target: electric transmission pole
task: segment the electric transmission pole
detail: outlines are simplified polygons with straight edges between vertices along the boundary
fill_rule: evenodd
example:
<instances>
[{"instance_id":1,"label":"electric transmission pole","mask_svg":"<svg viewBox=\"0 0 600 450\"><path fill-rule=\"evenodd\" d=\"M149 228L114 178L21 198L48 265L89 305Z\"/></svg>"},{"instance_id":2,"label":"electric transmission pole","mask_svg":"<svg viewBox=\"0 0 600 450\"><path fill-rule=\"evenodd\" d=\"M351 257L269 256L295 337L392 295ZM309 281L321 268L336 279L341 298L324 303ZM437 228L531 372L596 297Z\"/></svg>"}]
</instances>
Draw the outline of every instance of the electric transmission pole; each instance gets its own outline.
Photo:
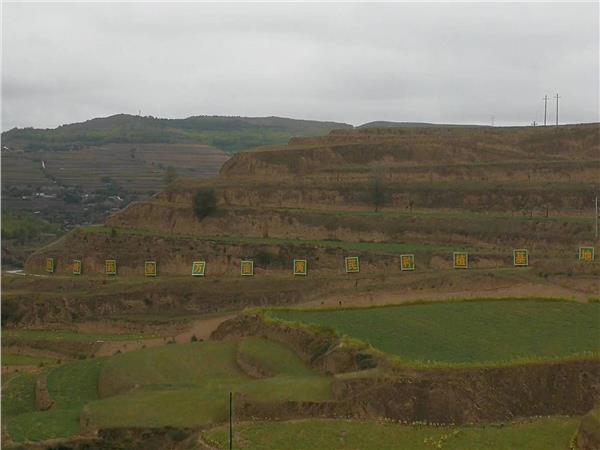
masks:
<instances>
[{"instance_id":1,"label":"electric transmission pole","mask_svg":"<svg viewBox=\"0 0 600 450\"><path fill-rule=\"evenodd\" d=\"M548 95L545 95L544 99L544 126L548 125L547 124L547 107Z\"/></svg>"},{"instance_id":2,"label":"electric transmission pole","mask_svg":"<svg viewBox=\"0 0 600 450\"><path fill-rule=\"evenodd\" d=\"M556 99L556 126L558 126L559 116L559 98L558 92L555 97Z\"/></svg>"},{"instance_id":3,"label":"electric transmission pole","mask_svg":"<svg viewBox=\"0 0 600 450\"><path fill-rule=\"evenodd\" d=\"M596 231L594 234L594 238L595 237L597 241L598 239L598 196L596 195Z\"/></svg>"},{"instance_id":4,"label":"electric transmission pole","mask_svg":"<svg viewBox=\"0 0 600 450\"><path fill-rule=\"evenodd\" d=\"M229 450L233 450L233 395L231 391L229 393Z\"/></svg>"}]
</instances>

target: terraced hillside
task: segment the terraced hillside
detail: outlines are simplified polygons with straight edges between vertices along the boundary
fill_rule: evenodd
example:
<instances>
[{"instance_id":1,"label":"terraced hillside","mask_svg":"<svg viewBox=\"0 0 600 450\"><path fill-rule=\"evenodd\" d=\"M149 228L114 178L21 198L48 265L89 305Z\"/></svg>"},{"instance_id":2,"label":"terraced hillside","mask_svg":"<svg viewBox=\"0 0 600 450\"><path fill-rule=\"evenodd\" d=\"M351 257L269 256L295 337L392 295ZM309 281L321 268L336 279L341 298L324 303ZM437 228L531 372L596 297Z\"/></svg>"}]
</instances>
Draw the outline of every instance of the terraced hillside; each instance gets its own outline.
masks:
<instances>
[{"instance_id":1,"label":"terraced hillside","mask_svg":"<svg viewBox=\"0 0 600 450\"><path fill-rule=\"evenodd\" d=\"M201 179L214 177L228 156L221 150L209 146L194 144L107 144L100 146L64 151L4 152L2 156L2 177L3 207L40 213L44 217L62 227L85 223L94 223L105 218L110 210L117 210L132 200L147 198L164 188L169 170L175 176Z\"/></svg>"},{"instance_id":2,"label":"terraced hillside","mask_svg":"<svg viewBox=\"0 0 600 450\"><path fill-rule=\"evenodd\" d=\"M268 117L257 118L201 116L184 119L161 119L120 114L61 126L54 129L13 129L2 133L2 195L3 207L37 214L66 231L80 225L102 223L109 214L125 207L132 201L147 199L163 189L176 178L203 179L214 177L231 153L258 145L285 143L293 136L312 136L325 134L334 128L351 127L347 124Z\"/></svg>"},{"instance_id":3,"label":"terraced hillside","mask_svg":"<svg viewBox=\"0 0 600 450\"><path fill-rule=\"evenodd\" d=\"M3 275L3 353L10 355L6 369L14 381L3 389L9 408L3 408L4 433L15 441L81 436L65 445L94 448L125 440L134 448L149 448L147 442L160 442L155 448L225 448L228 393L233 391L236 448L286 448L278 431L299 432L294 448L385 448L392 441L414 448L559 448L593 440L600 374L598 363L598 262L579 260L579 246L595 247L593 201L598 191L600 131L596 124L553 128L481 129L404 128L341 130L320 138L298 138L283 146L262 147L232 156L214 180L176 182L160 194L111 215L103 226L80 227L33 254L26 263L26 276ZM528 249L528 266L514 266L513 249ZM468 267L454 269L453 252L468 252ZM293 259L306 259L307 275L293 275ZM359 257L359 272L348 273L344 264L347 257ZM193 261L205 261L203 276L192 276ZM145 262L156 262L156 276L145 276ZM403 255L414 255L414 270L405 270ZM106 259L116 262L116 275L106 275ZM254 262L248 276L242 276L242 261ZM81 274L73 274L74 260L81 261Z\"/></svg>"},{"instance_id":4,"label":"terraced hillside","mask_svg":"<svg viewBox=\"0 0 600 450\"><path fill-rule=\"evenodd\" d=\"M45 256L58 256L58 271L67 273L71 259L83 256L85 265L95 273L109 254L123 261L123 272L138 273L144 258L159 258L164 274L185 274L193 253L222 268L221 248L244 246L244 252L228 253L224 273L237 267L241 258L250 258L259 251L270 254L261 260L265 269L288 270L292 255L309 258L310 271L339 271L341 265L319 259L333 247L345 254L382 255L393 258L377 257L365 261L364 270L380 271L385 264L394 273L394 254L415 253L419 269L451 269L451 251L468 250L472 267L482 269L510 267L513 248L528 248L534 264L548 272L585 270L577 262L578 246L595 244L593 210L600 177L599 127L595 124L552 128L481 129L441 128L340 130L322 138L296 138L289 145L263 148L237 154L225 163L217 180L180 182L148 201L136 203L109 218L103 228L83 229L66 237L65 241L45 249L30 260L28 270L41 270ZM192 205L197 189L214 190L217 200L217 209L201 220L196 217ZM77 255L64 253L65 248L77 249ZM123 243L128 239L137 243L130 248ZM192 243L205 243L196 249ZM158 239L161 245L150 244ZM175 244L177 251L168 251Z\"/></svg>"}]
</instances>

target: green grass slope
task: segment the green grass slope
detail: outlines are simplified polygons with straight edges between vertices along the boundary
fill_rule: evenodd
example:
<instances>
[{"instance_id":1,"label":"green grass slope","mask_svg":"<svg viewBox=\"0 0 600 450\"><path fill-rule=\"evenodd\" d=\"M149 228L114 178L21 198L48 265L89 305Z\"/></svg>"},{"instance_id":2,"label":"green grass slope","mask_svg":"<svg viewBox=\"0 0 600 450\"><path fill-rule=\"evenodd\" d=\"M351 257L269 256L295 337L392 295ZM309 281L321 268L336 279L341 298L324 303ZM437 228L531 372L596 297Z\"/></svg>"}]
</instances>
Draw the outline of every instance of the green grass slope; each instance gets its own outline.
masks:
<instances>
[{"instance_id":1,"label":"green grass slope","mask_svg":"<svg viewBox=\"0 0 600 450\"><path fill-rule=\"evenodd\" d=\"M479 449L496 450L513 450L517 449L538 450L563 450L569 448L569 443L577 428L579 419L556 417L498 426L438 427L419 425L402 425L395 423L336 420L308 420L284 422L255 422L235 425L234 449L269 450L343 450L389 450L395 449L428 450L436 449L453 450ZM228 449L228 428L220 427L204 433L206 440L220 449Z\"/></svg>"},{"instance_id":2,"label":"green grass slope","mask_svg":"<svg viewBox=\"0 0 600 450\"><path fill-rule=\"evenodd\" d=\"M42 440L76 435L88 427L157 427L172 426L185 427L218 423L227 419L229 392L243 393L253 398L276 401L291 400L323 401L332 399L331 378L312 373L291 350L281 344L258 338L251 338L242 342L239 350L254 358L256 363L268 368L271 372L267 378L253 378L242 370L236 362L239 342L202 342L149 348L105 358L92 359L70 362L46 371L48 391L55 405L48 411L38 411L35 405L35 384L38 374L22 374L10 376L3 380L2 424L12 439L18 442Z\"/></svg>"},{"instance_id":3,"label":"green grass slope","mask_svg":"<svg viewBox=\"0 0 600 450\"><path fill-rule=\"evenodd\" d=\"M80 414L84 404L97 398L97 386L99 371L105 359L95 359L67 363L47 372L47 380L48 392L55 403L51 409L46 411L36 410L34 390L36 374L23 374L3 386L2 415L4 426L13 440L18 442L29 440L34 441L71 436L80 433Z\"/></svg>"},{"instance_id":4,"label":"green grass slope","mask_svg":"<svg viewBox=\"0 0 600 450\"><path fill-rule=\"evenodd\" d=\"M495 300L433 303L362 309L329 310L323 311L273 310L268 313L275 318L331 328L341 335L346 335L368 343L378 349L400 357L403 361L421 364L433 363L452 364L494 364L520 360L551 359L599 352L600 348L600 303L579 303L568 301L524 300Z\"/></svg>"},{"instance_id":5,"label":"green grass slope","mask_svg":"<svg viewBox=\"0 0 600 450\"><path fill-rule=\"evenodd\" d=\"M102 399L89 404L85 411L90 422L98 426L196 426L225 420L228 413L228 396L230 391L242 393L264 400L302 400L323 401L331 398L331 378L316 375L304 366L293 352L280 344L259 339L253 339L242 343L244 351L253 355L259 364L266 364L273 371L271 376L262 379L252 378L241 370L236 363L237 342L206 342L151 348L115 356L104 365L100 378L99 387Z\"/></svg>"}]
</instances>

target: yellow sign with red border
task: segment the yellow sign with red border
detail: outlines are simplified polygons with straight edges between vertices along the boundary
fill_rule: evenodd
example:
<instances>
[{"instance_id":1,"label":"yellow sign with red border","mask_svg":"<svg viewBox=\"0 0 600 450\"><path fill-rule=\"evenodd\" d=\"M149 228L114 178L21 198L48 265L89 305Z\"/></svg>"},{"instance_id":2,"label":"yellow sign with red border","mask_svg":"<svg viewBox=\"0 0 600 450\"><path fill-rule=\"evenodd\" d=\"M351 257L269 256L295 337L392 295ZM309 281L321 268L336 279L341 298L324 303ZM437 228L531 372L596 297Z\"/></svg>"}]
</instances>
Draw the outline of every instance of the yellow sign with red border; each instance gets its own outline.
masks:
<instances>
[{"instance_id":1,"label":"yellow sign with red border","mask_svg":"<svg viewBox=\"0 0 600 450\"><path fill-rule=\"evenodd\" d=\"M242 260L240 266L241 276L253 276L254 274L254 269L253 260Z\"/></svg>"},{"instance_id":2,"label":"yellow sign with red border","mask_svg":"<svg viewBox=\"0 0 600 450\"><path fill-rule=\"evenodd\" d=\"M401 271L414 271L415 269L414 254L405 254L400 256L401 266Z\"/></svg>"},{"instance_id":3,"label":"yellow sign with red border","mask_svg":"<svg viewBox=\"0 0 600 450\"><path fill-rule=\"evenodd\" d=\"M358 273L360 272L360 268L359 257L355 256L350 256L352 257L346 257L345 260L345 269L346 273Z\"/></svg>"},{"instance_id":4,"label":"yellow sign with red border","mask_svg":"<svg viewBox=\"0 0 600 450\"><path fill-rule=\"evenodd\" d=\"M526 249L514 249L513 252L513 265L516 267L524 267L528 266L529 261L528 260L528 250Z\"/></svg>"},{"instance_id":5,"label":"yellow sign with red border","mask_svg":"<svg viewBox=\"0 0 600 450\"><path fill-rule=\"evenodd\" d=\"M579 259L580 261L589 262L593 262L595 258L595 251L594 247L579 247Z\"/></svg>"},{"instance_id":6,"label":"yellow sign with red border","mask_svg":"<svg viewBox=\"0 0 600 450\"><path fill-rule=\"evenodd\" d=\"M108 275L117 275L117 261L114 259L107 259L109 260L105 260L105 274Z\"/></svg>"},{"instance_id":7,"label":"yellow sign with red border","mask_svg":"<svg viewBox=\"0 0 600 450\"><path fill-rule=\"evenodd\" d=\"M144 273L146 277L156 277L157 275L157 265L156 261L145 261L144 266Z\"/></svg>"},{"instance_id":8,"label":"yellow sign with red border","mask_svg":"<svg viewBox=\"0 0 600 450\"><path fill-rule=\"evenodd\" d=\"M203 277L205 276L206 262L204 261L194 261L192 264L192 276Z\"/></svg>"},{"instance_id":9,"label":"yellow sign with red border","mask_svg":"<svg viewBox=\"0 0 600 450\"><path fill-rule=\"evenodd\" d=\"M296 276L306 276L307 274L307 260L303 259L294 259L293 264L293 274Z\"/></svg>"},{"instance_id":10,"label":"yellow sign with red border","mask_svg":"<svg viewBox=\"0 0 600 450\"><path fill-rule=\"evenodd\" d=\"M453 265L454 269L468 269L468 253L466 252L453 252Z\"/></svg>"}]
</instances>

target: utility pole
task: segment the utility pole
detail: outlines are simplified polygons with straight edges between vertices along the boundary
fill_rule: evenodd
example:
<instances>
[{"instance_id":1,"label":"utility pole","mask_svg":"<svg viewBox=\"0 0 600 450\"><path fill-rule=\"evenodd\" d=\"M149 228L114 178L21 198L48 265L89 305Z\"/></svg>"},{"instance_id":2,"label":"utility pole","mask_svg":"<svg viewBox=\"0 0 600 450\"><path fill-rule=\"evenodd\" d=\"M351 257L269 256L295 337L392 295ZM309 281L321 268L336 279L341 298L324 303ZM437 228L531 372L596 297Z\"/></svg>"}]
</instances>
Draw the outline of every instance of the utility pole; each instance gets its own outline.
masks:
<instances>
[{"instance_id":1,"label":"utility pole","mask_svg":"<svg viewBox=\"0 0 600 450\"><path fill-rule=\"evenodd\" d=\"M598 197L596 194L596 235L596 240L598 240Z\"/></svg>"},{"instance_id":2,"label":"utility pole","mask_svg":"<svg viewBox=\"0 0 600 450\"><path fill-rule=\"evenodd\" d=\"M232 393L230 390L229 395L229 450L233 450L233 431L232 420L233 416L232 405L233 401L232 397Z\"/></svg>"},{"instance_id":3,"label":"utility pole","mask_svg":"<svg viewBox=\"0 0 600 450\"><path fill-rule=\"evenodd\" d=\"M545 95L544 99L544 126L548 125L547 124L547 107L548 95Z\"/></svg>"},{"instance_id":4,"label":"utility pole","mask_svg":"<svg viewBox=\"0 0 600 450\"><path fill-rule=\"evenodd\" d=\"M559 116L559 98L558 92L555 97L556 99L556 126L558 126Z\"/></svg>"}]
</instances>

